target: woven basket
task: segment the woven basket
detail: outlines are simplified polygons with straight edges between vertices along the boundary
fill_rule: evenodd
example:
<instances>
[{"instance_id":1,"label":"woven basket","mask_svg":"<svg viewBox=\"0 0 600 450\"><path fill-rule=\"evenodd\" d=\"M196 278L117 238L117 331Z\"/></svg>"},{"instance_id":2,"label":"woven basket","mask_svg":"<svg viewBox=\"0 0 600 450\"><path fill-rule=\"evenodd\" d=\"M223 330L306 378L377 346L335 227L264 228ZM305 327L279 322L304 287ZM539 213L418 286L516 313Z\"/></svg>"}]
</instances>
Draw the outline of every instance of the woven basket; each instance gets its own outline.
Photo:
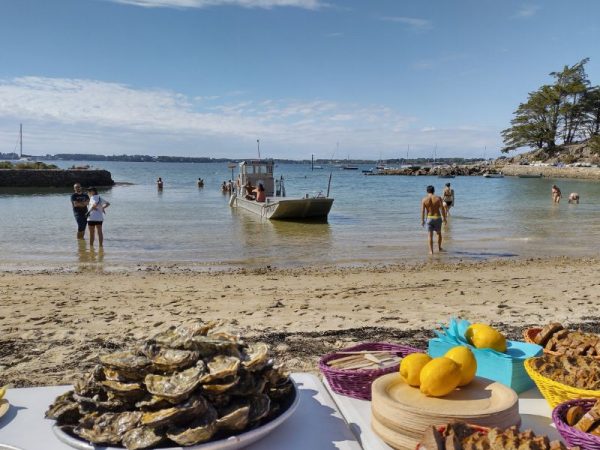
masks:
<instances>
[{"instance_id":1,"label":"woven basket","mask_svg":"<svg viewBox=\"0 0 600 450\"><path fill-rule=\"evenodd\" d=\"M531 343L535 344L535 337L541 332L542 328L529 328L524 331L523 334L525 342ZM561 356L564 354L544 348L543 351L546 354L557 356ZM584 357L600 360L600 356L586 356Z\"/></svg>"},{"instance_id":2,"label":"woven basket","mask_svg":"<svg viewBox=\"0 0 600 450\"><path fill-rule=\"evenodd\" d=\"M530 358L525 361L524 367L537 386L539 390L552 408L556 407L559 404L571 400L575 400L585 398L600 398L600 390L589 390L581 389L560 383L542 375L533 367L533 362L535 358Z\"/></svg>"},{"instance_id":3,"label":"woven basket","mask_svg":"<svg viewBox=\"0 0 600 450\"><path fill-rule=\"evenodd\" d=\"M579 430L568 425L565 420L565 416L569 408L573 406L582 406L585 412L589 411L596 401L595 399L581 399L579 400L573 400L562 403L555 408L552 413L552 418L556 427L560 434L567 444L571 447L579 446L583 450L600 450L600 437Z\"/></svg>"},{"instance_id":4,"label":"woven basket","mask_svg":"<svg viewBox=\"0 0 600 450\"><path fill-rule=\"evenodd\" d=\"M354 398L367 400L371 400L371 384L377 378L383 375L399 370L399 364L383 369L366 369L348 370L338 369L328 366L327 362L346 356L337 352L321 356L319 363L320 372L324 375L334 392ZM409 354L422 351L415 348L407 346L388 343L364 343L358 345L340 350L340 352L356 351L389 351L403 357Z\"/></svg>"}]
</instances>

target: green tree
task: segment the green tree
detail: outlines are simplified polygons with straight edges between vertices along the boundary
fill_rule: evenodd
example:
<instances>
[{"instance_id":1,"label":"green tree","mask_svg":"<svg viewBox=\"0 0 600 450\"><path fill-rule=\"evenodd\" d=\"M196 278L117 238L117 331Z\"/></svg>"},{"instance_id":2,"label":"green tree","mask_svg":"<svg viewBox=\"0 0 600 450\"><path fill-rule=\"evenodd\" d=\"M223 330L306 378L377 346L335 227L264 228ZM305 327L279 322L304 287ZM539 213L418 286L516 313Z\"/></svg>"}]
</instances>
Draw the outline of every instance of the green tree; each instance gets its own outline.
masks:
<instances>
[{"instance_id":1,"label":"green tree","mask_svg":"<svg viewBox=\"0 0 600 450\"><path fill-rule=\"evenodd\" d=\"M505 153L518 148L527 146L540 149L545 147L551 149L555 148L559 119L560 97L554 86L546 85L528 95L528 102L520 104L514 114L515 116L511 121L511 127L502 131L505 147L501 150Z\"/></svg>"},{"instance_id":2,"label":"green tree","mask_svg":"<svg viewBox=\"0 0 600 450\"><path fill-rule=\"evenodd\" d=\"M586 93L590 84L585 69L585 65L590 59L586 58L572 66L565 66L561 72L552 72L550 75L554 77L556 81L553 86L559 97L559 120L561 127L560 133L564 144L572 143L578 135L580 127L585 119L585 115L582 106L582 100Z\"/></svg>"},{"instance_id":3,"label":"green tree","mask_svg":"<svg viewBox=\"0 0 600 450\"><path fill-rule=\"evenodd\" d=\"M572 66L564 66L562 71L549 74L554 78L554 83L550 85L545 85L533 92L529 93L527 102L520 104L511 121L511 127L502 131L504 143L503 153L522 147L545 148L550 152L554 151L559 139L565 144L572 143L584 133L584 129L594 128L596 109L594 109L596 97L589 95L589 82L585 69L585 64L590 60L586 58Z\"/></svg>"},{"instance_id":4,"label":"green tree","mask_svg":"<svg viewBox=\"0 0 600 450\"><path fill-rule=\"evenodd\" d=\"M587 91L586 94L582 100L582 106L584 117L583 123L584 133L584 137L589 139L600 134L600 86L595 86Z\"/></svg>"}]
</instances>

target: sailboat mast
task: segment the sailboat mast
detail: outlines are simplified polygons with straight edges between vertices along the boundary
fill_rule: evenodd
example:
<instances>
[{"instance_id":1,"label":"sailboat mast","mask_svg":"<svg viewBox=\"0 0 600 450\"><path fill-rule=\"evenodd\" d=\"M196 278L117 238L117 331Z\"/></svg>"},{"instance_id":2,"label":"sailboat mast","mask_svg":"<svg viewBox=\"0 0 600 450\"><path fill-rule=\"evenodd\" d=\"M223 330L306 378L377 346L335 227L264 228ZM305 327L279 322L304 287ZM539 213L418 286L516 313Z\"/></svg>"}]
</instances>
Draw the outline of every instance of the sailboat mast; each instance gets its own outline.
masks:
<instances>
[{"instance_id":1,"label":"sailboat mast","mask_svg":"<svg viewBox=\"0 0 600 450\"><path fill-rule=\"evenodd\" d=\"M22 153L23 148L22 133L22 124L20 124L20 136L19 140L20 144L20 158L24 157L23 156L23 151Z\"/></svg>"}]
</instances>

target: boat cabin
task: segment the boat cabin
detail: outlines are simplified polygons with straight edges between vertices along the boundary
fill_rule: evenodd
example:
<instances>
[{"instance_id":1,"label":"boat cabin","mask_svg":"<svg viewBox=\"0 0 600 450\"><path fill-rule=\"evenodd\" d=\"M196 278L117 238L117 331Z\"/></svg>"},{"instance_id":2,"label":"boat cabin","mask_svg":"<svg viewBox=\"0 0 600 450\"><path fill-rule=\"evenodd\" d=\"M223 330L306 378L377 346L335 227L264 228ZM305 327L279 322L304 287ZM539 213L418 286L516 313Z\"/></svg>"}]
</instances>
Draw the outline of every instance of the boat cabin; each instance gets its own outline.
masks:
<instances>
[{"instance_id":1,"label":"boat cabin","mask_svg":"<svg viewBox=\"0 0 600 450\"><path fill-rule=\"evenodd\" d=\"M239 173L238 177L239 185L242 190L249 180L254 189L259 183L263 185L267 197L271 197L275 195L281 195L279 180L275 180L273 175L274 161L272 160L252 160L248 161L244 161L239 164Z\"/></svg>"}]
</instances>

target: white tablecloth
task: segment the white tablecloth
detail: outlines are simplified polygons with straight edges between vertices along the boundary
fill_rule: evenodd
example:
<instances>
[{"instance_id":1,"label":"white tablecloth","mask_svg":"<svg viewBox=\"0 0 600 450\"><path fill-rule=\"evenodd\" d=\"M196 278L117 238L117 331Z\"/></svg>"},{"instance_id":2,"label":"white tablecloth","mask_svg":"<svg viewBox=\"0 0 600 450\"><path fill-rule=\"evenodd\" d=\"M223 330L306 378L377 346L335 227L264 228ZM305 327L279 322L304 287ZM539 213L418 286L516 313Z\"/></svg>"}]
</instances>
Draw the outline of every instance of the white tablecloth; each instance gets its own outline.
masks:
<instances>
[{"instance_id":1,"label":"white tablecloth","mask_svg":"<svg viewBox=\"0 0 600 450\"><path fill-rule=\"evenodd\" d=\"M301 373L291 375L299 387L300 399L298 409L290 418L266 438L250 446L247 450L361 450L360 446L348 428L335 403L317 377L313 375ZM65 392L71 386L54 386L33 388L9 389L6 396L12 406L5 416L0 419L0 444L8 444L23 450L73 450L57 439L51 429L53 421L44 419L44 413L55 397Z\"/></svg>"},{"instance_id":2,"label":"white tablecloth","mask_svg":"<svg viewBox=\"0 0 600 450\"><path fill-rule=\"evenodd\" d=\"M355 399L335 393L324 378L323 383L335 401L338 407L355 436L365 450L392 450L392 448L383 442L371 429L371 401ZM552 440L561 438L554 426L551 417L551 409L537 389L533 388L519 395L519 412L522 420L521 429L532 429L537 435L546 435Z\"/></svg>"}]
</instances>

